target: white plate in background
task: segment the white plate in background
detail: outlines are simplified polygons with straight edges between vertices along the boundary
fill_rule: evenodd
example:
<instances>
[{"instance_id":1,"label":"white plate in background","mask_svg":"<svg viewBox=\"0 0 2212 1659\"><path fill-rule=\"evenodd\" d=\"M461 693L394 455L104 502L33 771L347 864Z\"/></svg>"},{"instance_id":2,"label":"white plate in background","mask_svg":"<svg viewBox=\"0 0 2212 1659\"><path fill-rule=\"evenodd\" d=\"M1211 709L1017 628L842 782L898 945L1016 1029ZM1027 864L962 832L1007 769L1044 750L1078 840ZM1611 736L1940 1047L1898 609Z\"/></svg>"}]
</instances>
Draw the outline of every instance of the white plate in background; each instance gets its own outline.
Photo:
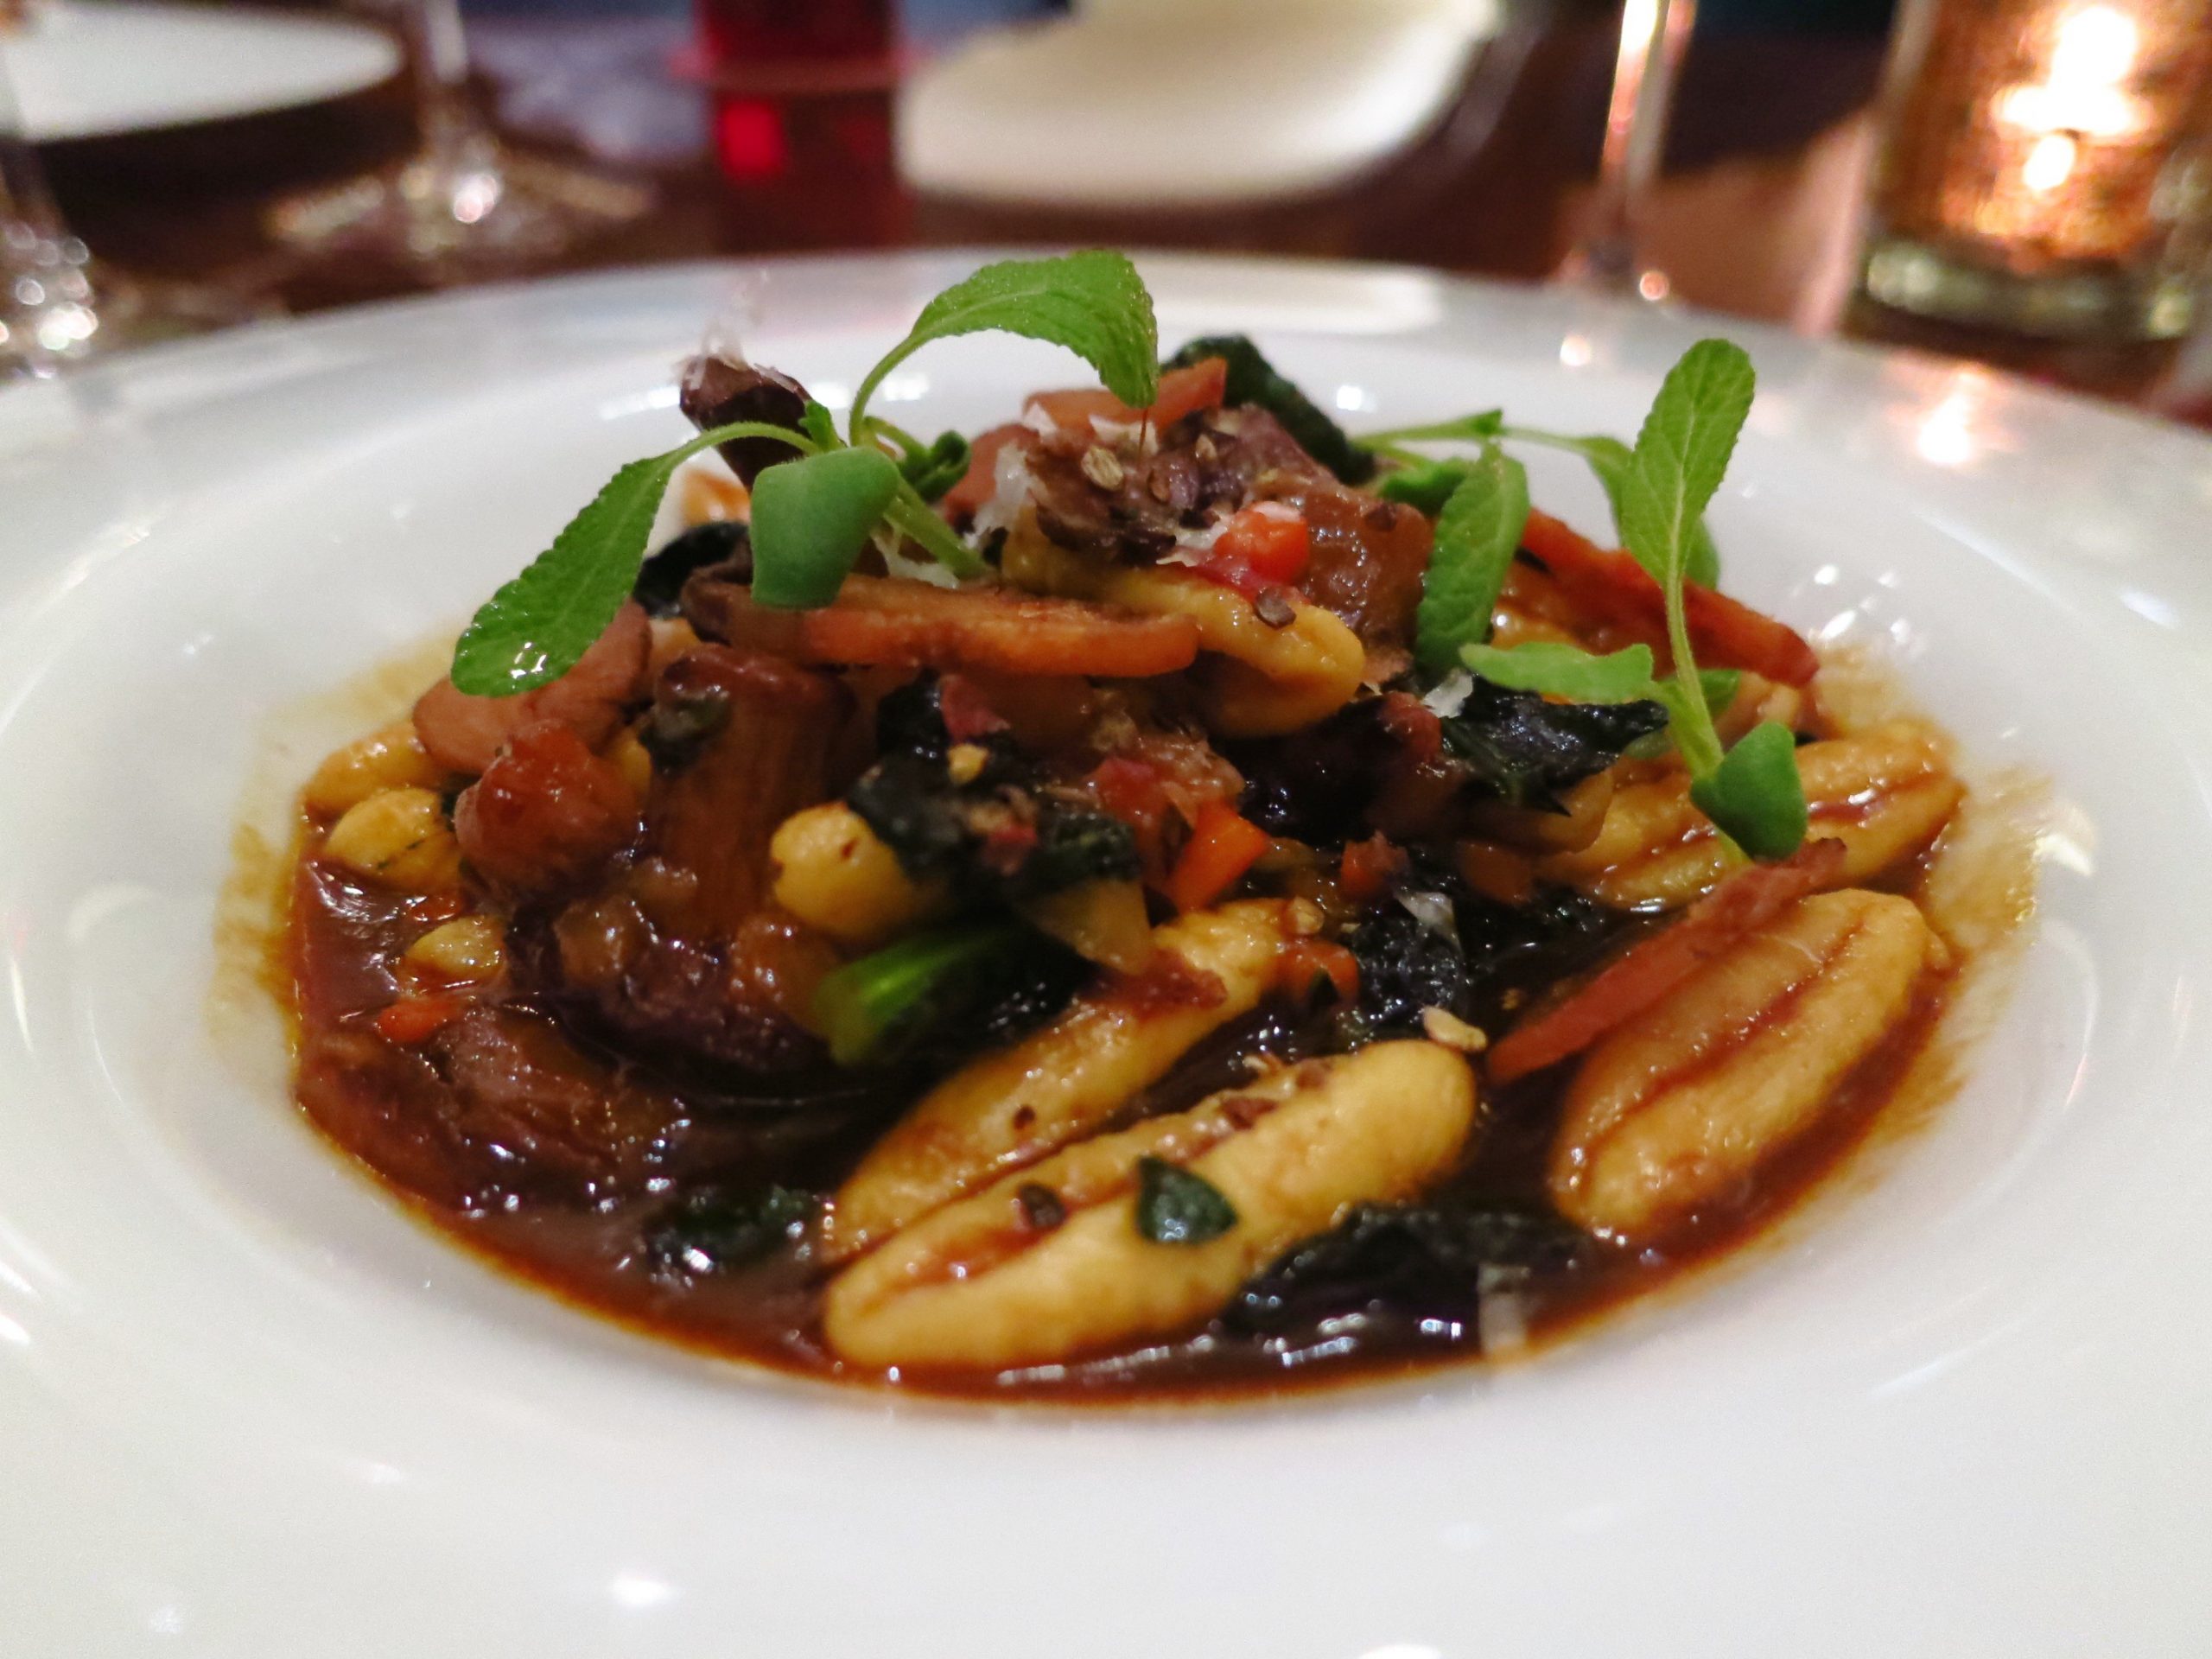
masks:
<instances>
[{"instance_id":1,"label":"white plate in background","mask_svg":"<svg viewBox=\"0 0 2212 1659\"><path fill-rule=\"evenodd\" d=\"M2033 767L2055 793L2039 928L2009 1007L1944 1112L1739 1265L1530 1362L1260 1408L1157 1413L970 1408L809 1386L658 1345L498 1275L416 1224L313 1135L288 1104L280 1024L267 1006L209 1018L216 908L238 817L281 829L282 793L353 720L330 690L457 624L619 464L681 435L669 371L738 282L728 266L601 276L264 327L99 366L67 383L0 395L0 1649L41 1658L782 1655L1374 1659L2157 1656L2203 1651L2212 1444L2204 1433L2212 1301L2212 442L1985 374L1707 320L1380 269L1153 260L1165 336L1244 327L1322 403L1379 426L1500 404L1534 424L1631 432L1665 367L1700 329L1724 329L1752 349L1763 392L1713 518L1733 589L1818 637L1879 645L1981 768ZM775 264L753 285L751 350L833 401L972 254ZM1071 367L1046 347L993 338L932 346L885 387L906 426L987 425ZM1586 478L1533 460L1537 498L1586 523L1603 511Z\"/></svg>"},{"instance_id":2,"label":"white plate in background","mask_svg":"<svg viewBox=\"0 0 2212 1659\"><path fill-rule=\"evenodd\" d=\"M364 90L399 73L402 58L393 35L355 18L236 6L165 4L141 0L40 0L20 32L0 34L0 54L22 109L23 131L33 142L46 143L184 125L315 103Z\"/></svg>"}]
</instances>

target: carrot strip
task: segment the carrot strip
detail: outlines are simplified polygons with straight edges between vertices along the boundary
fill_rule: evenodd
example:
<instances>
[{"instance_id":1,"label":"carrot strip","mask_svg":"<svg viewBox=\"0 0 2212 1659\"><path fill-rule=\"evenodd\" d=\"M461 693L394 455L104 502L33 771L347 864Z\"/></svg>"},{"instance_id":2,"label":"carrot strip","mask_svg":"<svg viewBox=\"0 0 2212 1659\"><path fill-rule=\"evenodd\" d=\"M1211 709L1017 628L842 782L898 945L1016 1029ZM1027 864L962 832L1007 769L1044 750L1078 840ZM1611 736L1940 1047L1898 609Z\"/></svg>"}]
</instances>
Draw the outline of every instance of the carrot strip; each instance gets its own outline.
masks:
<instances>
[{"instance_id":1,"label":"carrot strip","mask_svg":"<svg viewBox=\"0 0 2212 1659\"><path fill-rule=\"evenodd\" d=\"M1221 404L1225 395L1227 370L1225 359L1212 358L1161 374L1156 400L1146 410L1133 409L1102 388L1040 392L1030 396L1024 407L1039 410L1062 429L1103 421L1124 425L1143 420L1157 429L1169 426L1185 416Z\"/></svg>"},{"instance_id":2,"label":"carrot strip","mask_svg":"<svg viewBox=\"0 0 2212 1659\"><path fill-rule=\"evenodd\" d=\"M1664 931L1637 943L1566 999L1524 1020L1489 1051L1488 1072L1493 1084L1503 1084L1563 1060L1653 1006L1710 961L1810 894L1832 885L1841 875L1845 853L1841 842L1822 838L1807 842L1792 858L1776 865L1745 867L1726 877Z\"/></svg>"},{"instance_id":3,"label":"carrot strip","mask_svg":"<svg viewBox=\"0 0 2212 1659\"><path fill-rule=\"evenodd\" d=\"M1570 598L1608 620L1647 634L1649 642L1662 648L1666 643L1665 599L1658 583L1627 552L1605 550L1549 514L1532 511L1521 538L1522 547L1547 567ZM1684 582L1684 617L1701 666L1745 669L1783 683L1802 687L1812 680L1820 664L1808 643L1785 625L1708 588Z\"/></svg>"},{"instance_id":4,"label":"carrot strip","mask_svg":"<svg viewBox=\"0 0 2212 1659\"><path fill-rule=\"evenodd\" d=\"M1191 837L1169 874L1166 893L1179 912L1203 909L1229 890L1271 844L1267 833L1219 801L1211 801L1201 809Z\"/></svg>"},{"instance_id":5,"label":"carrot strip","mask_svg":"<svg viewBox=\"0 0 2212 1659\"><path fill-rule=\"evenodd\" d=\"M734 583L695 583L687 601L702 633L799 663L977 670L1020 675L1089 675L1122 678L1147 677L1187 668L1198 655L1198 629L1186 617L1138 615L1077 600L1049 598L993 588L950 590L915 581L856 575L848 577L832 606L810 610L784 610L756 605L746 587Z\"/></svg>"}]
</instances>

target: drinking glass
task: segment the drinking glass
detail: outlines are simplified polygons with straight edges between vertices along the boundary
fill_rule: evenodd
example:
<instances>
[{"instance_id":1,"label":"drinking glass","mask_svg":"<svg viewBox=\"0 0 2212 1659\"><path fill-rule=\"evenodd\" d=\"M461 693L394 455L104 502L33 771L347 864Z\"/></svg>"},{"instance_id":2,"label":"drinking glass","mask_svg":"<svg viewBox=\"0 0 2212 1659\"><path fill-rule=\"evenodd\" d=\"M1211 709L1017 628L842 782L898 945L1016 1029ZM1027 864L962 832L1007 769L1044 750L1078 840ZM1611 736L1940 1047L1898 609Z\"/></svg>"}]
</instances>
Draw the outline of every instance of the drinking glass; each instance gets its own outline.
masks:
<instances>
[{"instance_id":1,"label":"drinking glass","mask_svg":"<svg viewBox=\"0 0 2212 1659\"><path fill-rule=\"evenodd\" d=\"M458 0L399 0L395 15L415 83L419 132L417 149L397 167L286 199L270 211L267 226L276 240L308 256L365 255L434 281L471 279L521 271L553 259L579 241L647 213L654 198L643 186L512 152L502 144L467 95L469 62Z\"/></svg>"},{"instance_id":2,"label":"drinking glass","mask_svg":"<svg viewBox=\"0 0 2212 1659\"><path fill-rule=\"evenodd\" d=\"M1603 291L1661 301L1672 290L1667 275L1646 260L1640 251L1639 234L1650 187L1656 179L1662 156L1674 87L1694 23L1695 0L1624 0L1598 181L1580 235L1560 270L1561 280Z\"/></svg>"}]
</instances>

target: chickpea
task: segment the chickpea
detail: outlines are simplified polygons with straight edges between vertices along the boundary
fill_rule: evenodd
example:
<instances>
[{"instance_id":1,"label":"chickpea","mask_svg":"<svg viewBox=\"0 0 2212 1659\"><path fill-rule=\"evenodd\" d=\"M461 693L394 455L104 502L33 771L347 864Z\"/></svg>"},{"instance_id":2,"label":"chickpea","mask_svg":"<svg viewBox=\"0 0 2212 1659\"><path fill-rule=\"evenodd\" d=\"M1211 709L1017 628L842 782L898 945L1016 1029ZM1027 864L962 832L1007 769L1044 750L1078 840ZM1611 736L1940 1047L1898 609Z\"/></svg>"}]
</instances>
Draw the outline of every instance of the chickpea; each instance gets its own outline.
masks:
<instances>
[{"instance_id":1,"label":"chickpea","mask_svg":"<svg viewBox=\"0 0 2212 1659\"><path fill-rule=\"evenodd\" d=\"M404 892L423 894L453 890L459 886L462 856L437 792L425 787L385 789L347 810L330 831L321 849L327 857L373 882Z\"/></svg>"}]
</instances>

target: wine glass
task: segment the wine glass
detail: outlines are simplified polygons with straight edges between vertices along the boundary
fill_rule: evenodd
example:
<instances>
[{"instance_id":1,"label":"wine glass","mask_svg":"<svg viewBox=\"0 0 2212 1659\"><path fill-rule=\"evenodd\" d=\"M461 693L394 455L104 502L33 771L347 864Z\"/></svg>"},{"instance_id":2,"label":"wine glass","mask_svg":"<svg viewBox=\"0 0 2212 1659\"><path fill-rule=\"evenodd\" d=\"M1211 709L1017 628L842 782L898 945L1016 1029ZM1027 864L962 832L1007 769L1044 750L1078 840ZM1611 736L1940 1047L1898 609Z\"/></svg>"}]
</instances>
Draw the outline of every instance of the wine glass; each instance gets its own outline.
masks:
<instances>
[{"instance_id":1,"label":"wine glass","mask_svg":"<svg viewBox=\"0 0 2212 1659\"><path fill-rule=\"evenodd\" d=\"M1561 280L1599 290L1661 302L1672 291L1667 275L1644 259L1638 244L1643 211L1662 161L1674 86L1694 22L1695 0L1624 0L1598 180L1580 235L1560 267Z\"/></svg>"},{"instance_id":2,"label":"wine glass","mask_svg":"<svg viewBox=\"0 0 2212 1659\"><path fill-rule=\"evenodd\" d=\"M267 304L219 289L184 283L146 283L125 277L92 256L84 241L70 232L56 205L37 153L28 138L3 37L0 35L0 379L27 374L43 378L94 354L245 321L269 312Z\"/></svg>"},{"instance_id":3,"label":"wine glass","mask_svg":"<svg viewBox=\"0 0 2212 1659\"><path fill-rule=\"evenodd\" d=\"M397 22L415 82L420 133L417 149L397 167L287 199L270 211L267 227L277 240L307 255L368 255L433 282L475 278L517 271L543 263L592 234L642 216L652 205L652 194L643 186L516 154L502 144L468 98L469 62L458 0L398 0Z\"/></svg>"}]
</instances>

